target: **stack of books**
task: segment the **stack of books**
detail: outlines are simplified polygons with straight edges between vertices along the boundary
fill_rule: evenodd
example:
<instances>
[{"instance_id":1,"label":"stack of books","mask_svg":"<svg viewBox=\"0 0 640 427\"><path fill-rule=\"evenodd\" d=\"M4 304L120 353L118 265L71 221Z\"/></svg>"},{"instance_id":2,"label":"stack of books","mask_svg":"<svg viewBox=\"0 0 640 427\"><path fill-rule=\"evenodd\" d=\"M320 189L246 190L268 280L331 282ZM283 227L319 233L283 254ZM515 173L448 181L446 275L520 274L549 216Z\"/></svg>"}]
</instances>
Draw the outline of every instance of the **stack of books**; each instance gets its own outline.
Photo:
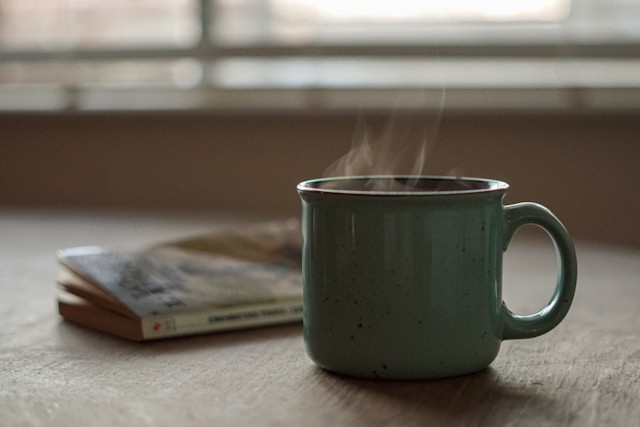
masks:
<instances>
[{"instance_id":1,"label":"stack of books","mask_svg":"<svg viewBox=\"0 0 640 427\"><path fill-rule=\"evenodd\" d=\"M218 228L210 234L175 241L159 243L134 252L124 252L98 246L66 248L59 251L58 258L60 266L58 306L62 318L80 325L135 341L141 341L301 321L302 317L301 251L301 239L298 220Z\"/></svg>"}]
</instances>

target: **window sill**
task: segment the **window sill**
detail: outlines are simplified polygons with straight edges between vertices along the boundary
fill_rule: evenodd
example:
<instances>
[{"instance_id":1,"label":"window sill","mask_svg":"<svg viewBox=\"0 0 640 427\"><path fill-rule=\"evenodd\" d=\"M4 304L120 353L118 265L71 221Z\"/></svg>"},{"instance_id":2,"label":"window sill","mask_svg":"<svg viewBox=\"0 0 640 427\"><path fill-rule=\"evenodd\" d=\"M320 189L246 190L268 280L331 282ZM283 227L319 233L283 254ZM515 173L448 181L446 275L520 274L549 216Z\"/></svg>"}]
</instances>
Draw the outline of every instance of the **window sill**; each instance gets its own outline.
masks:
<instances>
[{"instance_id":1,"label":"window sill","mask_svg":"<svg viewBox=\"0 0 640 427\"><path fill-rule=\"evenodd\" d=\"M573 112L640 112L640 88L473 88L427 89L418 88L342 89L311 88L289 89L209 89L205 90L120 88L114 89L87 88L68 90L52 86L38 87L0 88L0 112L64 112L201 111L238 111L265 110L278 112L293 111L391 110L396 109L438 111L442 109L449 111L524 111Z\"/></svg>"},{"instance_id":2,"label":"window sill","mask_svg":"<svg viewBox=\"0 0 640 427\"><path fill-rule=\"evenodd\" d=\"M68 85L48 83L0 84L0 111L126 111L299 110L407 109L461 111L513 111L640 111L640 60L632 59L467 58L431 59L409 58L378 59L374 58L279 58L258 59L239 58L221 60L204 67L201 79L185 84L170 82L151 84L135 83L119 84L91 81Z\"/></svg>"}]
</instances>

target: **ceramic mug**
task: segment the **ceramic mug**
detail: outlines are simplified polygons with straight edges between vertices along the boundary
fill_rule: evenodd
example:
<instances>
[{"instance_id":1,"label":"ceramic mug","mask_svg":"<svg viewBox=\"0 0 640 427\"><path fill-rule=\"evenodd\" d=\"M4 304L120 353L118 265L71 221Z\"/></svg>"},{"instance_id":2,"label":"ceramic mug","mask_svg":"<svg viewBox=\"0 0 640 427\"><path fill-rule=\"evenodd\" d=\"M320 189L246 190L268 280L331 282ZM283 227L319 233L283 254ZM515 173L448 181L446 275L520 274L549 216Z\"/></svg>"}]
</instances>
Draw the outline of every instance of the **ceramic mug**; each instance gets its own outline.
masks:
<instances>
[{"instance_id":1,"label":"ceramic mug","mask_svg":"<svg viewBox=\"0 0 640 427\"><path fill-rule=\"evenodd\" d=\"M502 201L508 188L506 183L490 179L413 176L365 176L318 179L300 183L296 188L302 200L304 336L307 353L317 365L331 371L360 377L399 379L428 379L466 374L485 369L496 357L502 340L534 337L546 333L560 323L568 311L575 291L577 268L574 246L565 228L547 208L533 202L504 206ZM515 231L524 224L536 224L546 230L555 244L559 262L559 274L554 294L547 306L535 314L525 316L512 313L503 302L501 289L502 255Z\"/></svg>"}]
</instances>

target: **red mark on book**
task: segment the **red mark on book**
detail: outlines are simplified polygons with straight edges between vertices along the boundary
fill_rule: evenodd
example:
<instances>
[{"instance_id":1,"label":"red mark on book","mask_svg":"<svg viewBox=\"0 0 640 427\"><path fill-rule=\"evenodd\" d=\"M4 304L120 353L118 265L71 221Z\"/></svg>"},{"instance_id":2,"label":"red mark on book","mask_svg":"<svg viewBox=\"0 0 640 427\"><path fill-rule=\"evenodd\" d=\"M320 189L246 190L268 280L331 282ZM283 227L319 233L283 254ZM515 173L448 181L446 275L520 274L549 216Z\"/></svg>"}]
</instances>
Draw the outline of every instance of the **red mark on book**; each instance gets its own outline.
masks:
<instances>
[{"instance_id":1,"label":"red mark on book","mask_svg":"<svg viewBox=\"0 0 640 427\"><path fill-rule=\"evenodd\" d=\"M153 326L153 330L155 331L159 331L162 327L162 324L159 322L154 322Z\"/></svg>"}]
</instances>

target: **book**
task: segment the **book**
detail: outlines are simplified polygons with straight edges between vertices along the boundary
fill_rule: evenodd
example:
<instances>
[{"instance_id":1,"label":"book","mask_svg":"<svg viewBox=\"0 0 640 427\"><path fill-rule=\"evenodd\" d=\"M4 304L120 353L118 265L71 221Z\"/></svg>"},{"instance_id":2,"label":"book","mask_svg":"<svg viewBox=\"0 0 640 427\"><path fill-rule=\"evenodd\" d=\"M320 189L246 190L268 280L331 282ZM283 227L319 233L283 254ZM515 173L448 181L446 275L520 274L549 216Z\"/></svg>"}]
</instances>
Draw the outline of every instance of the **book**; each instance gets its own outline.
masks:
<instances>
[{"instance_id":1,"label":"book","mask_svg":"<svg viewBox=\"0 0 640 427\"><path fill-rule=\"evenodd\" d=\"M64 319L80 325L135 341L142 341L301 321L302 317L301 246L300 229L296 220L278 222L222 227L204 235L168 242L163 242L132 252L121 251L99 246L86 246L61 249L57 254L60 267L58 305L59 312Z\"/></svg>"}]
</instances>

